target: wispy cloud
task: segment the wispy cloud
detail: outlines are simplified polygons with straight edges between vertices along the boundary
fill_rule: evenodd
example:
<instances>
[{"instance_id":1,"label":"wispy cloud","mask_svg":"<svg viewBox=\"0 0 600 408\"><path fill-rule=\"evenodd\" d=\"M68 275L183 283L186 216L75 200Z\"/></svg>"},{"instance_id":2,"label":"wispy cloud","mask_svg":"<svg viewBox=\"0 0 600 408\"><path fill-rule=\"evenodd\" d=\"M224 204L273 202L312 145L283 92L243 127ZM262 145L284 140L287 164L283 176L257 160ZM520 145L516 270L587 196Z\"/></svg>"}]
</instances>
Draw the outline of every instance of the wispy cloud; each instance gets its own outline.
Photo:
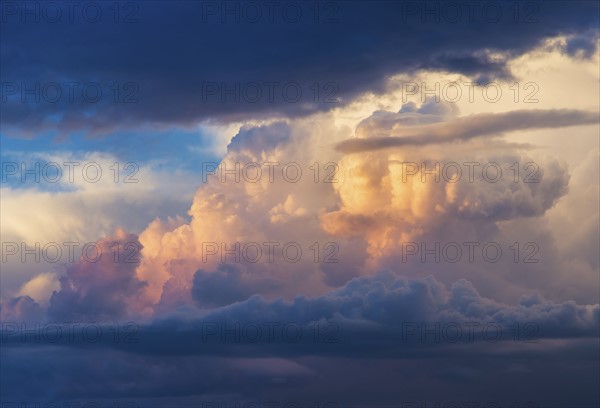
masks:
<instances>
[{"instance_id":1,"label":"wispy cloud","mask_svg":"<svg viewBox=\"0 0 600 408\"><path fill-rule=\"evenodd\" d=\"M457 118L446 122L411 126L400 124L394 125L390 128L378 127L377 121L371 125L371 133L368 138L354 138L339 143L336 147L338 151L348 154L407 146L420 146L470 140L474 138L483 138L496 137L504 133L515 131L536 129L559 128L580 125L597 124L600 118L599 113L578 110L560 109L552 110L521 110L504 113L486 113ZM397 113L398 119L402 117L403 113Z\"/></svg>"}]
</instances>

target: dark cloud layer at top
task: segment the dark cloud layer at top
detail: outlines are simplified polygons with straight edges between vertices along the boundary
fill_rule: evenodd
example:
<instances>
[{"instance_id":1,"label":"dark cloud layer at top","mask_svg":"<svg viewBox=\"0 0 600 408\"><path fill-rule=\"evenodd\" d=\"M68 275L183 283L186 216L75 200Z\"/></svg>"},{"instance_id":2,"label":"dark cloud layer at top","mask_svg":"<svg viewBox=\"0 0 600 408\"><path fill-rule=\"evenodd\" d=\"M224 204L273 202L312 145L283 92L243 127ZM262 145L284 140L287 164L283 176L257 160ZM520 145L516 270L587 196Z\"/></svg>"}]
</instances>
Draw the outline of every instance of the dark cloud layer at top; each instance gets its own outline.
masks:
<instances>
[{"instance_id":1,"label":"dark cloud layer at top","mask_svg":"<svg viewBox=\"0 0 600 408\"><path fill-rule=\"evenodd\" d=\"M234 14L225 15L226 23L221 23L220 2L181 1L177 2L139 2L134 23L122 23L125 14L136 10L124 9L118 23L106 5L101 20L95 23L86 22L78 12L70 23L66 9L60 22L51 23L42 15L39 22L12 10L2 9L2 82L33 88L38 81L41 87L48 82L98 82L104 94L96 104L81 101L81 87L76 90L74 104L68 101L68 88L63 88L63 97L56 103L36 103L20 103L20 90L3 89L3 132L8 134L33 133L43 130L109 132L118 127L142 127L150 125L187 125L203 119L232 120L276 115L297 116L343 104L365 90L383 91L386 77L395 73L431 68L463 73L479 80L510 77L502 58L492 58L490 52L499 51L506 57L523 53L545 38L561 34L572 36L565 52L589 56L597 35L598 7L597 2L529 2L527 7L521 3L517 22L513 2L494 2L492 7L465 2L458 2L461 17L455 20L453 11L442 7L443 2L377 2L357 1L320 3L319 23L315 23L313 2L291 2L301 9L302 16L295 23L291 7L286 18L282 14L283 6L276 8L271 20L264 2L256 2L263 16L258 22L249 22L250 10L241 8L244 2L230 2ZM221 100L222 82L228 90L251 82L259 84L262 97L252 104L256 88L247 88L248 94L237 103L232 95L224 95L226 103ZM303 95L295 102L286 101L282 95L283 85L294 82L299 85ZM119 83L119 103L113 103L115 82ZM271 99L266 82L278 83ZM288 88L290 100L295 100L296 87ZM337 103L323 102L328 97L340 99ZM314 88L316 82L320 91L316 103ZM128 96L137 103L123 103ZM420 14L437 7L433 14ZM13 2L24 8L25 2Z\"/></svg>"}]
</instances>

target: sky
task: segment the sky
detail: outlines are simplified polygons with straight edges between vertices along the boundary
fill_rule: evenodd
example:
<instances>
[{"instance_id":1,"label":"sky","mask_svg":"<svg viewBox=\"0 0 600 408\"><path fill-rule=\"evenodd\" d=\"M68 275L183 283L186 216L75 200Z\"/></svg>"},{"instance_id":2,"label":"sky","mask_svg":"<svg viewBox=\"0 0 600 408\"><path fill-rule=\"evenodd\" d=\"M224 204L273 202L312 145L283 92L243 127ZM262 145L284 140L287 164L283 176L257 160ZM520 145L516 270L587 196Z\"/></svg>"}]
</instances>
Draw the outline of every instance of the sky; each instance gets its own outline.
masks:
<instances>
[{"instance_id":1,"label":"sky","mask_svg":"<svg viewBox=\"0 0 600 408\"><path fill-rule=\"evenodd\" d=\"M453 408L579 408L600 406L600 5L594 1L71 1L0 1L0 403L3 408L64 407L340 408L344 407Z\"/></svg>"}]
</instances>

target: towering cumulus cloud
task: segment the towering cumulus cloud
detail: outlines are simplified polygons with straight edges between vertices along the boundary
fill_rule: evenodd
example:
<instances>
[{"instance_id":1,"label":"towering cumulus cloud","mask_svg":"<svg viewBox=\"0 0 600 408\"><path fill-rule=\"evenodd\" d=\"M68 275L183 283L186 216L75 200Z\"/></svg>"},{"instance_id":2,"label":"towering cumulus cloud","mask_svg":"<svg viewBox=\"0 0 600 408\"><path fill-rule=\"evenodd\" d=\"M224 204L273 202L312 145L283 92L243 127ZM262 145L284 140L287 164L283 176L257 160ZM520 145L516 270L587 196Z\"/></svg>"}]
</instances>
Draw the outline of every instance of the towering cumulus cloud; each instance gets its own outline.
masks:
<instances>
[{"instance_id":1,"label":"towering cumulus cloud","mask_svg":"<svg viewBox=\"0 0 600 408\"><path fill-rule=\"evenodd\" d=\"M420 143L380 151L341 156L331 150L320 151L326 132L342 139L344 135L332 125L315 130L307 120L243 128L232 140L222 163L203 163L209 173L198 189L189 213L191 219L154 220L138 237L119 231L114 238L101 239L96 250L104 254L96 263L83 258L60 277L60 289L50 299L49 316L103 319L171 310L181 305L221 306L259 294L272 298L280 296L289 298L299 293L318 296L358 275L370 275L385 267L402 274L444 273L441 279L449 284L463 276L490 287L503 279L516 279L501 273L481 273L478 261L426 264L414 250L452 243L453 249L479 251L467 242L499 242L508 246L519 236L501 229L502 222L543 216L567 192L569 180L568 168L558 160L534 160L526 148L518 150L499 139L497 132L514 130L514 115L528 117L526 128L588 124L592 114L576 111L559 114L555 112L521 112L501 114L490 127L481 116L461 117L454 106L431 102L418 107L408 103L397 113L379 111L361 122L356 129L357 138L349 139L340 145L358 140L381 140L381 134L409 134ZM515 178L510 165L530 162L537 166L531 184ZM141 258L115 261L114 256L122 257L130 249ZM492 145L476 136L494 134L499 141ZM511 298L508 292L498 291L497 296ZM330 162L331 178L323 168Z\"/></svg>"},{"instance_id":2,"label":"towering cumulus cloud","mask_svg":"<svg viewBox=\"0 0 600 408\"><path fill-rule=\"evenodd\" d=\"M120 231L114 237L101 239L93 250L103 256L91 263L88 256L66 269L66 275L60 278L60 289L52 295L48 312L51 317L106 319L138 315L146 316L183 305L221 306L259 294L272 298L280 296L289 298L299 293L316 295L324 293L359 275L372 275L383 267L405 275L443 272L442 280L450 284L463 276L492 285L502 278L502 274L481 273L479 262L422 264L420 255L414 256L415 246L455 243L461 251L471 249L465 242L506 242L517 237L501 231L501 222L542 216L568 191L569 175L565 164L555 159L533 161L528 148L518 149L500 139L501 132L523 129L588 124L594 115L584 111L556 112L537 111L460 117L456 107L446 103L428 102L417 108L412 102L403 106L398 113L377 111L357 125L355 139L336 127L331 116L323 116L317 129L307 119L242 128L231 142L221 163L202 163L206 170L189 211L190 223L183 219L155 220L137 236ZM384 143L387 150L341 155L332 146L352 146L355 141L407 140L415 140L419 143ZM534 183L515 181L512 163L535 163ZM478 138L488 135L497 137L494 145ZM518 126L513 124L515 117L527 118Z\"/></svg>"}]
</instances>

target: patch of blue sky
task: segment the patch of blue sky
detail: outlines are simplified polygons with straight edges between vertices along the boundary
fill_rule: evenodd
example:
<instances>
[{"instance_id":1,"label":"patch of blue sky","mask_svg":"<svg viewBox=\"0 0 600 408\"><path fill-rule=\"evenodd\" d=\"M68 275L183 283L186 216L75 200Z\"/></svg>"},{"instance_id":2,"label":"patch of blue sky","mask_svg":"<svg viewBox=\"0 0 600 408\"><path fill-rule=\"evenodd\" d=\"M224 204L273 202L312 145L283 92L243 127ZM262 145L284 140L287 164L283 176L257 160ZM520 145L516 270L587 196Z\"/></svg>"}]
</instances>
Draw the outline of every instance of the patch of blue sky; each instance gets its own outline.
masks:
<instances>
[{"instance_id":1,"label":"patch of blue sky","mask_svg":"<svg viewBox=\"0 0 600 408\"><path fill-rule=\"evenodd\" d=\"M184 173L201 179L204 162L218 163L222 159L217 152L215 135L198 128L193 131L186 129L176 129L152 131L118 131L102 137L87 137L82 134L59 135L54 131L49 131L36 135L34 139L9 137L0 132L1 144L0 159L2 163L2 185L14 188L29 188L34 187L41 190L56 191L69 191L75 187L62 183L44 183L44 178L52 180L56 173L55 166L49 165L49 157L60 157L71 158L78 161L84 161L93 154L99 154L111 158L122 166L127 163L133 162L140 167L148 167L157 172L173 172ZM24 166L26 170L35 169L38 165L42 174L42 180L38 184L34 175L23 175L20 170L15 175L14 165L5 162L17 163L19 167ZM48 171L48 177L44 177L43 171ZM57 116L48 120L61 120Z\"/></svg>"}]
</instances>

